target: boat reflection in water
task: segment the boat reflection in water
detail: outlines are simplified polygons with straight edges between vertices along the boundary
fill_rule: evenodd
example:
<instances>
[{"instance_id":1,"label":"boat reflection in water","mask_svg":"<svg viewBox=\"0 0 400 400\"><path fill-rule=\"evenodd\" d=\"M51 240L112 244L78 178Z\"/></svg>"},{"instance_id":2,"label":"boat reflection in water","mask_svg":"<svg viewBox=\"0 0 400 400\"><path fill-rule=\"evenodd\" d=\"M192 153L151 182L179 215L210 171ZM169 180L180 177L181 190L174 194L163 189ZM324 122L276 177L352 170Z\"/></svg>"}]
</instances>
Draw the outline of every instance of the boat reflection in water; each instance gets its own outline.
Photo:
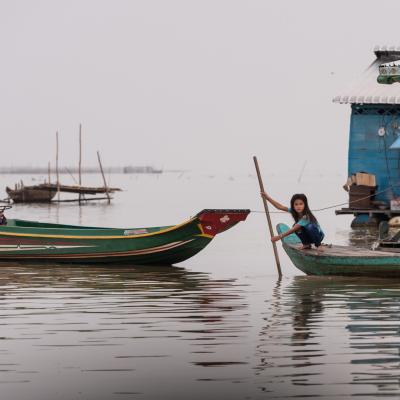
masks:
<instances>
[{"instance_id":1,"label":"boat reflection in water","mask_svg":"<svg viewBox=\"0 0 400 400\"><path fill-rule=\"evenodd\" d=\"M274 291L273 300L270 304L264 328L260 332L257 353L259 360L256 370L257 383L261 391L268 393L268 398L304 398L308 397L331 398L363 397L400 396L400 324L399 320L400 298L400 282L371 278L311 277L300 276L294 278L288 286L282 288L279 282Z\"/></svg>"},{"instance_id":2,"label":"boat reflection in water","mask_svg":"<svg viewBox=\"0 0 400 400\"><path fill-rule=\"evenodd\" d=\"M66 398L104 399L125 398L165 398L166 393L179 396L194 391L194 399L208 391L210 377L225 384L226 369L204 367L239 362L235 350L240 344L242 332L246 330L247 303L241 287L232 279L211 279L208 273L190 272L183 268L161 266L163 267L80 266L64 265L38 266L3 264L0 277L1 327L2 337L0 341L1 367L0 382L3 398L32 399L32 390L37 399L59 398L59 392ZM215 391L215 386L209 388L210 394Z\"/></svg>"}]
</instances>

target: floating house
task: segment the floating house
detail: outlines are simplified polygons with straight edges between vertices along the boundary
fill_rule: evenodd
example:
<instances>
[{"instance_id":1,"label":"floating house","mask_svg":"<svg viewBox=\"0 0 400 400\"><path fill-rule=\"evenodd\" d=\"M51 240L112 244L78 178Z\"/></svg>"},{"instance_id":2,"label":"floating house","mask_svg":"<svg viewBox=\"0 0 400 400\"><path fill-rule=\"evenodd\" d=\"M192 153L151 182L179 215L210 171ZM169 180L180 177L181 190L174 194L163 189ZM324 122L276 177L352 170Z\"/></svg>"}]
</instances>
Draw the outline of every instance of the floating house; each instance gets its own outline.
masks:
<instances>
[{"instance_id":1,"label":"floating house","mask_svg":"<svg viewBox=\"0 0 400 400\"><path fill-rule=\"evenodd\" d=\"M348 176L362 172L374 175L376 180L376 186L374 196L369 206L364 209L354 206L350 202L348 208L337 210L336 214L355 214L354 226L358 222L387 219L400 214L400 202L395 201L400 198L400 84L395 76L399 73L400 47L377 46L374 50L375 60L360 77L338 96L334 97L333 102L351 105L351 110L348 161ZM393 79L387 77L393 74Z\"/></svg>"}]
</instances>

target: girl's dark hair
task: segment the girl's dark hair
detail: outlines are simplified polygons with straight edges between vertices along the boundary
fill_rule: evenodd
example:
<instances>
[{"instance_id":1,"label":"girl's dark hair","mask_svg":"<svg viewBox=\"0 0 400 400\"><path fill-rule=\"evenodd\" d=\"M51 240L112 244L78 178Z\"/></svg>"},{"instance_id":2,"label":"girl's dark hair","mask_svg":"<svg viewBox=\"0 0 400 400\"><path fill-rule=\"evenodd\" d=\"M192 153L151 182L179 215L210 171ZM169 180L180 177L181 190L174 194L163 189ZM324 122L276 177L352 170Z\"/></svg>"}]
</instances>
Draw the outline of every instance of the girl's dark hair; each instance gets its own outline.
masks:
<instances>
[{"instance_id":1,"label":"girl's dark hair","mask_svg":"<svg viewBox=\"0 0 400 400\"><path fill-rule=\"evenodd\" d=\"M311 211L309 207L307 197L303 194L294 194L291 199L290 202L290 211L296 223L297 223L302 216L307 216L311 223L318 223L317 220ZM295 211L294 206L294 202L297 200L302 200L304 204L304 210L302 214L303 215L300 215Z\"/></svg>"}]
</instances>

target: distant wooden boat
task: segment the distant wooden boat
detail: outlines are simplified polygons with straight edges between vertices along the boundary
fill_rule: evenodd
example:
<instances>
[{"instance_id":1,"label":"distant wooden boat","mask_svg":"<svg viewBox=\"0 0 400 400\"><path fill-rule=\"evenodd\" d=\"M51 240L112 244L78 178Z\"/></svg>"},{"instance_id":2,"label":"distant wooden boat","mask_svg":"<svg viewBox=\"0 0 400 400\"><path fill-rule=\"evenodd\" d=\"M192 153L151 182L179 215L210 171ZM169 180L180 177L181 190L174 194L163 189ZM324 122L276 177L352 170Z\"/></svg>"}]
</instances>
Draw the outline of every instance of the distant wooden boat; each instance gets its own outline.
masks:
<instances>
[{"instance_id":1,"label":"distant wooden boat","mask_svg":"<svg viewBox=\"0 0 400 400\"><path fill-rule=\"evenodd\" d=\"M398 277L400 277L400 254L395 252L381 251L376 251L353 246L326 246L322 252L318 253L316 249L300 250L301 243L299 239L294 233L283 238L282 244L285 251L295 266L307 275L331 275L354 276ZM277 224L277 230L279 234L283 233L289 230L288 226L284 224Z\"/></svg>"},{"instance_id":2,"label":"distant wooden boat","mask_svg":"<svg viewBox=\"0 0 400 400\"><path fill-rule=\"evenodd\" d=\"M108 194L122 190L118 188L92 187L73 185L60 185L54 184L44 183L33 186L25 186L21 183L13 189L6 187L6 191L10 199L15 203L47 203L52 201L56 194L58 187L60 192L73 193L83 195ZM100 200L105 198L85 198L81 201ZM74 199L72 200L61 200L64 201L79 201Z\"/></svg>"},{"instance_id":3,"label":"distant wooden boat","mask_svg":"<svg viewBox=\"0 0 400 400\"><path fill-rule=\"evenodd\" d=\"M112 193L116 191L121 191L121 188L110 187L104 188L106 187L91 187L75 185L59 185L50 183L45 183L38 186L44 189L57 191L59 187L60 192L70 193L83 194L97 194Z\"/></svg>"},{"instance_id":4,"label":"distant wooden boat","mask_svg":"<svg viewBox=\"0 0 400 400\"><path fill-rule=\"evenodd\" d=\"M144 228L132 228L126 229L89 227L43 223L13 219L9 220L7 225L0 226L0 260L82 263L110 263L127 262L139 265L170 265L181 262L193 256L206 247L216 235L245 220L251 210L203 210L194 217L179 225L171 226Z\"/></svg>"},{"instance_id":5,"label":"distant wooden boat","mask_svg":"<svg viewBox=\"0 0 400 400\"><path fill-rule=\"evenodd\" d=\"M9 197L13 202L18 203L44 203L49 202L53 199L57 192L57 191L51 188L45 188L41 185L36 185L34 186L21 186L15 189L12 189L7 186L6 191Z\"/></svg>"}]
</instances>

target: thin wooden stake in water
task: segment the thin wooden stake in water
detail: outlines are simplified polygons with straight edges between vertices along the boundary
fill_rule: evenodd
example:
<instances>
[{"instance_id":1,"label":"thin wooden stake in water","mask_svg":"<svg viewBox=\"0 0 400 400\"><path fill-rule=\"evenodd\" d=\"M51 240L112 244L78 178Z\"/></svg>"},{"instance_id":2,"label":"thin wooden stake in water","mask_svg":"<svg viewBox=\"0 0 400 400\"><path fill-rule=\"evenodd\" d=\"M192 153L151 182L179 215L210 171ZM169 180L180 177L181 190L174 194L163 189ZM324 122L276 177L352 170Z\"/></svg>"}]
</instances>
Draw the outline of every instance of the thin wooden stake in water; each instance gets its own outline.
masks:
<instances>
[{"instance_id":1,"label":"thin wooden stake in water","mask_svg":"<svg viewBox=\"0 0 400 400\"><path fill-rule=\"evenodd\" d=\"M82 154L82 126L80 123L79 128L79 185L80 187L82 183L81 174ZM80 192L79 194L79 204L81 204L81 200L82 196Z\"/></svg>"},{"instance_id":2,"label":"thin wooden stake in water","mask_svg":"<svg viewBox=\"0 0 400 400\"><path fill-rule=\"evenodd\" d=\"M273 228L269 211L268 206L267 200L263 197L262 197L264 205L265 213L267 218L271 239L274 235ZM282 275L279 258L276 242L272 242L275 259L279 277L281 279ZM256 156L253 157L253 158L258 178L260 189L261 192L265 192L263 183L258 163Z\"/></svg>"},{"instance_id":3,"label":"thin wooden stake in water","mask_svg":"<svg viewBox=\"0 0 400 400\"><path fill-rule=\"evenodd\" d=\"M50 185L51 181L51 171L50 160L48 163L48 182Z\"/></svg>"},{"instance_id":4,"label":"thin wooden stake in water","mask_svg":"<svg viewBox=\"0 0 400 400\"><path fill-rule=\"evenodd\" d=\"M99 151L97 151L97 155L100 168L103 179L105 189L107 198L108 200L109 205L111 200L109 193L108 188L105 177L102 165Z\"/></svg>"},{"instance_id":5,"label":"thin wooden stake in water","mask_svg":"<svg viewBox=\"0 0 400 400\"><path fill-rule=\"evenodd\" d=\"M56 170L57 188L58 200L60 200L60 189L59 172L59 166L58 162L59 158L59 139L58 130L56 133Z\"/></svg>"}]
</instances>

